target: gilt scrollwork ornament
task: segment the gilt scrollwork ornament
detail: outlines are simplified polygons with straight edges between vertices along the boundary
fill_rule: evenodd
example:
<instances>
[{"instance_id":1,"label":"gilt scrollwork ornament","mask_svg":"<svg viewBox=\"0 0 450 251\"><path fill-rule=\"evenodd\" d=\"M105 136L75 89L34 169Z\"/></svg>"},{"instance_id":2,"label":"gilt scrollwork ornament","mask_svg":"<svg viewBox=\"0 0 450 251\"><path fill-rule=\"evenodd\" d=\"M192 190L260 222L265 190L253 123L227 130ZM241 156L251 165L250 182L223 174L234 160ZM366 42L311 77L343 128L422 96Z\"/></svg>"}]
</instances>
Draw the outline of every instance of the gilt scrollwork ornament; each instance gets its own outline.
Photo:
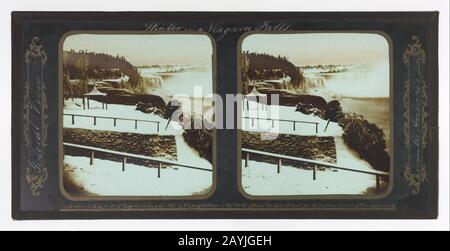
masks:
<instances>
[{"instance_id":1,"label":"gilt scrollwork ornament","mask_svg":"<svg viewBox=\"0 0 450 251\"><path fill-rule=\"evenodd\" d=\"M427 179L427 170L424 155L428 142L428 126L427 119L428 115L427 111L428 97L427 83L424 78L424 67L426 63L426 55L425 51L422 47L419 37L415 35L412 37L412 41L405 50L403 54L403 61L407 69L407 78L405 82L403 101L404 111L403 115L404 119L404 142L407 152L407 161L403 172L403 176L412 190L412 194L418 194L421 190L424 183Z\"/></svg>"},{"instance_id":2,"label":"gilt scrollwork ornament","mask_svg":"<svg viewBox=\"0 0 450 251\"><path fill-rule=\"evenodd\" d=\"M44 68L47 62L47 55L42 45L39 44L39 37L33 37L29 47L25 52L26 74L23 103L23 129L25 171L25 178L33 196L39 196L48 179L48 169L45 163L45 153L47 145L48 121L47 109L48 107L46 93L46 84L44 81Z\"/></svg>"}]
</instances>

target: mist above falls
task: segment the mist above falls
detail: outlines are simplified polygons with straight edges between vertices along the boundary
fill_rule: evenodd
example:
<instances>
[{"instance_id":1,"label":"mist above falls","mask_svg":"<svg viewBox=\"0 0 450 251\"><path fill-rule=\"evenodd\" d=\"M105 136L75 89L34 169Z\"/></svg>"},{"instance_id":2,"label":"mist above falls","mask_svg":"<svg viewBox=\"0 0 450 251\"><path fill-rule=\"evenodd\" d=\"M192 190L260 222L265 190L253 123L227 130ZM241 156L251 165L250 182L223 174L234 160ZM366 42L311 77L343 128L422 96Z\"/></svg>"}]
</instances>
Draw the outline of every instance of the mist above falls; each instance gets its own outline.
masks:
<instances>
[{"instance_id":1,"label":"mist above falls","mask_svg":"<svg viewBox=\"0 0 450 251\"><path fill-rule=\"evenodd\" d=\"M144 93L152 94L156 91L160 91L166 93L171 96L179 95L183 95L191 97L198 96L203 96L212 93L213 83L211 69L205 70L190 70L178 72L157 72L153 69L144 69L139 70L144 80L143 83L143 89ZM195 86L197 90L201 90L201 93L194 93Z\"/></svg>"},{"instance_id":2,"label":"mist above falls","mask_svg":"<svg viewBox=\"0 0 450 251\"><path fill-rule=\"evenodd\" d=\"M390 81L389 64L380 64L373 64L370 68L363 71L359 70L351 70L343 72L331 73L321 73L305 74L305 79L301 86L301 91L310 94L325 93L329 95L345 97L389 97Z\"/></svg>"}]
</instances>

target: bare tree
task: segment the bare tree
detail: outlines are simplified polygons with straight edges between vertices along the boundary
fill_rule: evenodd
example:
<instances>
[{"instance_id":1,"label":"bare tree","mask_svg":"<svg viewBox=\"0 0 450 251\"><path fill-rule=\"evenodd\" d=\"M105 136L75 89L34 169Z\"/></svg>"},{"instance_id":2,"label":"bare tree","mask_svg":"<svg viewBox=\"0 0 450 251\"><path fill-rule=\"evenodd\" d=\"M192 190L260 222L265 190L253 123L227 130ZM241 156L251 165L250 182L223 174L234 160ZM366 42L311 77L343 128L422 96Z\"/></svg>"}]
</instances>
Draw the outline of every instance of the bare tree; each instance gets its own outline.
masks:
<instances>
[{"instance_id":1,"label":"bare tree","mask_svg":"<svg viewBox=\"0 0 450 251\"><path fill-rule=\"evenodd\" d=\"M88 68L88 63L87 59L85 55L83 55L77 60L76 65L76 66L79 70L81 74L81 80L83 84L84 91L87 92L88 90L88 83L89 79L87 74Z\"/></svg>"}]
</instances>

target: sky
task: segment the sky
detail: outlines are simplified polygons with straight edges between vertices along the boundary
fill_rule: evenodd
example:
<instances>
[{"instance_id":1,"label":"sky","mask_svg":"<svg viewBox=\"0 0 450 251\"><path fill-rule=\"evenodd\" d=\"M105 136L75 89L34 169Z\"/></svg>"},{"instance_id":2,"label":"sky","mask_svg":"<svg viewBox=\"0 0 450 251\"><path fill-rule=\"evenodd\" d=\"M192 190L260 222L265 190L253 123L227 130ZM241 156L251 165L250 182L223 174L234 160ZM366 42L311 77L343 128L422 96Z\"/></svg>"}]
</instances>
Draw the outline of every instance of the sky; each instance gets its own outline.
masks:
<instances>
[{"instance_id":1,"label":"sky","mask_svg":"<svg viewBox=\"0 0 450 251\"><path fill-rule=\"evenodd\" d=\"M114 56L117 55L124 56L129 62L135 66L159 64L159 65L174 64L211 64L212 60L211 56L213 49L212 43L209 37L205 35L179 34L165 35L167 34L142 34L138 35L124 34L78 34L68 36L65 40L63 46L63 50L88 50L89 52L106 53Z\"/></svg>"},{"instance_id":2,"label":"sky","mask_svg":"<svg viewBox=\"0 0 450 251\"><path fill-rule=\"evenodd\" d=\"M303 34L254 34L247 37L243 41L242 46L242 50L251 52L266 53L276 56L280 55L286 57L293 63L298 66L324 64L342 64L365 63L384 63L389 62L389 46L387 40L382 36L377 34L359 33L305 33Z\"/></svg>"}]
</instances>

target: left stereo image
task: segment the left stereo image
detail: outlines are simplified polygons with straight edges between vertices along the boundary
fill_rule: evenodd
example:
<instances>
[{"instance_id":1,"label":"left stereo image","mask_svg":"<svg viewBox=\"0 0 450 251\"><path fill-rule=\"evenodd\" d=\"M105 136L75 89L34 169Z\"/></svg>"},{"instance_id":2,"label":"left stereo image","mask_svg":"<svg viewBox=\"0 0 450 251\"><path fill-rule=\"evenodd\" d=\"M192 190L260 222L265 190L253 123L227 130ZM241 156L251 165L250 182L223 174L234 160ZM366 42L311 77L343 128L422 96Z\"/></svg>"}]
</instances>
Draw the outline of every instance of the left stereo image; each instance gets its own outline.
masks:
<instances>
[{"instance_id":1,"label":"left stereo image","mask_svg":"<svg viewBox=\"0 0 450 251\"><path fill-rule=\"evenodd\" d=\"M60 41L60 84L62 91L60 102L61 119L60 124L62 139L61 146L60 187L63 194L71 200L93 200L104 197L117 199L130 197L185 198L205 198L212 194L214 189L214 130L210 127L214 114L211 108L214 89L214 42L204 33L148 34L96 32L68 32Z\"/></svg>"}]
</instances>

